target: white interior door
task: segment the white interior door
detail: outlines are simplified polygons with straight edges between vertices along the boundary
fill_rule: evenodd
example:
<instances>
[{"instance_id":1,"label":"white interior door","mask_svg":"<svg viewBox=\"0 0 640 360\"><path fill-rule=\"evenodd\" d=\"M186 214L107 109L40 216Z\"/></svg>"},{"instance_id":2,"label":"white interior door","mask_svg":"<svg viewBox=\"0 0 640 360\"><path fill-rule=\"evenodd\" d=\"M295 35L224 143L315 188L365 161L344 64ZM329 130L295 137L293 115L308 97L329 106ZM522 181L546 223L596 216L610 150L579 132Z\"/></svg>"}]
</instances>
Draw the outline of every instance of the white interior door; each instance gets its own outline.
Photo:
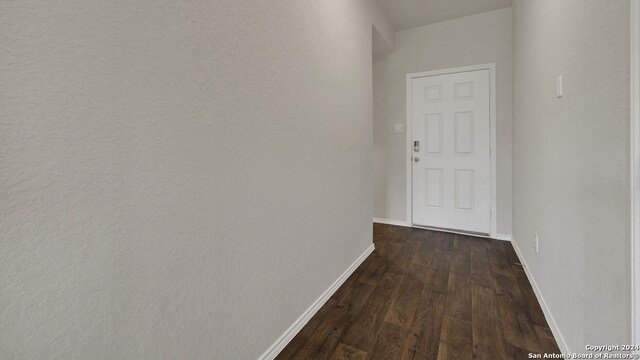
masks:
<instances>
[{"instance_id":1,"label":"white interior door","mask_svg":"<svg viewBox=\"0 0 640 360\"><path fill-rule=\"evenodd\" d=\"M490 73L488 69L442 75L427 76L413 79L411 86L411 122L412 130L413 224L418 225L489 234L491 225L491 181L490 136Z\"/></svg>"}]
</instances>

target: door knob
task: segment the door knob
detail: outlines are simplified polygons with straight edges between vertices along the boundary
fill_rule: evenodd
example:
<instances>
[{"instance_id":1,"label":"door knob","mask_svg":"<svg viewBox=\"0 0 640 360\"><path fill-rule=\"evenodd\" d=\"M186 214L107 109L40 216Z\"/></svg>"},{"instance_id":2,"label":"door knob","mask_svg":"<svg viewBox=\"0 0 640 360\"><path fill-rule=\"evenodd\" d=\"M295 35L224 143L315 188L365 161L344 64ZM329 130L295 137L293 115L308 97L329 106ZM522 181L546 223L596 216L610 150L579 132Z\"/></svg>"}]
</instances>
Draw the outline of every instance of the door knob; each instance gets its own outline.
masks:
<instances>
[{"instance_id":1,"label":"door knob","mask_svg":"<svg viewBox=\"0 0 640 360\"><path fill-rule=\"evenodd\" d=\"M421 161L420 160L418 157L414 157L414 161L417 162Z\"/></svg>"}]
</instances>

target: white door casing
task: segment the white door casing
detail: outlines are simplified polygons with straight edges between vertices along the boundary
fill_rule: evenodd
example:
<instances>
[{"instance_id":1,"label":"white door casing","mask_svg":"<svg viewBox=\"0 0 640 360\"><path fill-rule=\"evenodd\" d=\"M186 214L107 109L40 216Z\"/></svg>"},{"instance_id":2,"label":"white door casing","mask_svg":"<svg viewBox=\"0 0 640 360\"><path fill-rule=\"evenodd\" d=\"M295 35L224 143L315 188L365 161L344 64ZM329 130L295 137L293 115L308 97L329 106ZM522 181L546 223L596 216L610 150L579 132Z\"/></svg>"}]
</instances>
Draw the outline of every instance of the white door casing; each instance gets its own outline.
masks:
<instances>
[{"instance_id":1,"label":"white door casing","mask_svg":"<svg viewBox=\"0 0 640 360\"><path fill-rule=\"evenodd\" d=\"M411 187L411 198L410 221L414 225L485 234L495 234L495 223L492 214L495 203L495 180L493 176L494 164L491 152L495 140L492 135L492 124L496 120L491 115L492 104L491 87L493 65L446 70L408 75L408 116Z\"/></svg>"}]
</instances>

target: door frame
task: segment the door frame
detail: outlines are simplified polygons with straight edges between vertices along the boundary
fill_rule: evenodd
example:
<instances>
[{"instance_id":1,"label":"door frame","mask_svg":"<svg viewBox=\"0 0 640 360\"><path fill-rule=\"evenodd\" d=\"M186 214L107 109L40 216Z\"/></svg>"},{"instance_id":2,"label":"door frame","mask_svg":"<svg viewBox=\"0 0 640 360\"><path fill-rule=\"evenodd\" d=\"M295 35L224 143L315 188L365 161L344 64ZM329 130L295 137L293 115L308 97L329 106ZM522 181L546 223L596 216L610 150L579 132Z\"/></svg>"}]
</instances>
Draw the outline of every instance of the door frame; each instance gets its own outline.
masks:
<instances>
[{"instance_id":1,"label":"door frame","mask_svg":"<svg viewBox=\"0 0 640 360\"><path fill-rule=\"evenodd\" d=\"M630 67L630 116L631 152L630 191L631 197L630 201L631 215L631 304L631 325L632 343L640 346L640 0L630 0L631 11L630 52L631 56Z\"/></svg>"},{"instance_id":2,"label":"door frame","mask_svg":"<svg viewBox=\"0 0 640 360\"><path fill-rule=\"evenodd\" d=\"M412 80L419 78L439 75L443 75L484 70L489 70L490 78L490 175L490 209L491 213L490 220L490 238L500 238L497 232L497 206L496 195L497 191L496 178L496 160L497 156L496 141L496 111L497 107L496 94L496 63L483 64L413 73L406 74L406 84L407 88L406 95L406 148L407 200L407 224L413 228L413 173L412 156L413 152L412 145Z\"/></svg>"}]
</instances>

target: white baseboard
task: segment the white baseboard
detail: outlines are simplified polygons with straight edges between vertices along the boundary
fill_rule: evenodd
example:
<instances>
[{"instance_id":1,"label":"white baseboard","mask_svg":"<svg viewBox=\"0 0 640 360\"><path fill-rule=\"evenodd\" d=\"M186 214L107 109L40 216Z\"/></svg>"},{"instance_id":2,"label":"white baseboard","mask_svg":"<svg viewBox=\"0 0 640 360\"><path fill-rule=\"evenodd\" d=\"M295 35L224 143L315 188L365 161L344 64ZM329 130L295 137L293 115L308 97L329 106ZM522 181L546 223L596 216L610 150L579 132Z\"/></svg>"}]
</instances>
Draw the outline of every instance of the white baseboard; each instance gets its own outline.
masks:
<instances>
[{"instance_id":1,"label":"white baseboard","mask_svg":"<svg viewBox=\"0 0 640 360\"><path fill-rule=\"evenodd\" d=\"M406 227L411 227L406 221L387 219L377 218L373 218L373 222L376 223L391 225L401 226Z\"/></svg>"},{"instance_id":2,"label":"white baseboard","mask_svg":"<svg viewBox=\"0 0 640 360\"><path fill-rule=\"evenodd\" d=\"M491 239L499 240L503 241L507 241L511 242L512 241L512 237L511 235L497 234L493 234L491 237Z\"/></svg>"},{"instance_id":3,"label":"white baseboard","mask_svg":"<svg viewBox=\"0 0 640 360\"><path fill-rule=\"evenodd\" d=\"M405 221L388 219L378 218L373 218L373 222L376 223L406 227L413 227L409 223ZM492 234L491 236L470 234L473 236L483 237L487 237L492 239L504 241L512 241L512 237L510 235L498 234ZM466 233L462 232L458 232L454 230L442 229L435 229L433 230L440 231L468 235L470 235Z\"/></svg>"},{"instance_id":4,"label":"white baseboard","mask_svg":"<svg viewBox=\"0 0 640 360\"><path fill-rule=\"evenodd\" d=\"M571 353L567 344L544 298L538 285L528 267L522 253L518 247L516 241L512 241L512 244L518 257L522 264L526 275L533 289L539 303L542 309L548 324L557 342L561 352L565 354Z\"/></svg>"},{"instance_id":5,"label":"white baseboard","mask_svg":"<svg viewBox=\"0 0 640 360\"><path fill-rule=\"evenodd\" d=\"M371 246L351 264L337 280L310 306L285 332L258 360L273 360L298 333L308 322L335 292L375 249L374 244L371 244Z\"/></svg>"}]
</instances>

